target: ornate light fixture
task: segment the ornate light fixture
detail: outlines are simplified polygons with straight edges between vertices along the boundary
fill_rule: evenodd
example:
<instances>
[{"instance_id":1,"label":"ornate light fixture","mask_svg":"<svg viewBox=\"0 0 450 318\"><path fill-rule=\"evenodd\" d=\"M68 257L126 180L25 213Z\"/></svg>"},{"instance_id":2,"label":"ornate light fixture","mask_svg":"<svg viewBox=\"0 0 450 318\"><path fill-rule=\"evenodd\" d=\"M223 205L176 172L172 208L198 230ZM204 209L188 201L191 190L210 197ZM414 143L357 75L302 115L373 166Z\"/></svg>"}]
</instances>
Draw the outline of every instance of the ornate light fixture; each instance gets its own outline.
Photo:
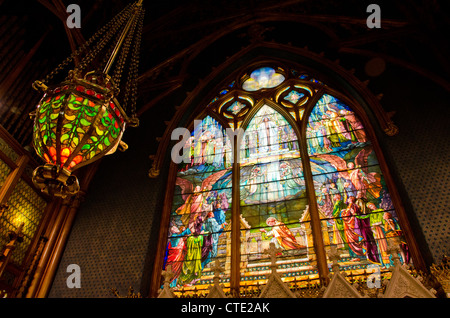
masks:
<instances>
[{"instance_id":1,"label":"ornate light fixture","mask_svg":"<svg viewBox=\"0 0 450 318\"><path fill-rule=\"evenodd\" d=\"M47 163L33 171L33 183L43 191L51 195L64 197L76 194L79 190L79 182L72 172L77 169L99 159L105 155L114 153L118 147L122 151L128 147L121 139L126 126L138 126L139 122L136 116L137 78L140 45L144 14L142 0L129 5L106 25L95 33L86 43L74 52L43 80L33 82L33 88L42 91L44 95L38 104L36 111L29 115L34 115L33 143L37 154ZM73 60L76 66L69 72L65 80L55 85L47 86L49 81ZM127 73L126 83L120 87L122 73Z\"/></svg>"}]
</instances>

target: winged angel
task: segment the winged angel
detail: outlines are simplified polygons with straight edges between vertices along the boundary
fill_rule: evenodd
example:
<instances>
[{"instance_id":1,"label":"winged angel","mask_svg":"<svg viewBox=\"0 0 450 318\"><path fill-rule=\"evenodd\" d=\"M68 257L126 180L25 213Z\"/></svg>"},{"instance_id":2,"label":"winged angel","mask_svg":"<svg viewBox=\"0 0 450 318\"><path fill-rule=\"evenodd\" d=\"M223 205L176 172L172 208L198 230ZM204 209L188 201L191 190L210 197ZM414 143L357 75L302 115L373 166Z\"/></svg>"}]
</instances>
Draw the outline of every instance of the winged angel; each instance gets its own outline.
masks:
<instances>
[{"instance_id":1,"label":"winged angel","mask_svg":"<svg viewBox=\"0 0 450 318\"><path fill-rule=\"evenodd\" d=\"M176 181L176 185L180 186L182 190L182 199L184 200L184 204L179 207L176 211L177 214L181 216L181 221L185 227L190 229L193 234L196 228L196 224L200 220L204 220L206 215L213 210L212 203L208 203L208 198L215 183L228 172L229 174L229 170L223 170L212 174L199 183L195 178L195 176L192 176L192 180L188 180L188 176L184 177L177 177Z\"/></svg>"},{"instance_id":2,"label":"winged angel","mask_svg":"<svg viewBox=\"0 0 450 318\"><path fill-rule=\"evenodd\" d=\"M374 151L370 148L363 148L356 156L353 162L347 162L339 156L327 154L320 154L316 156L329 162L337 171L340 177L352 185L356 191L356 193L367 199L367 191L375 198L380 197L381 185L381 178L379 174L375 172L368 172L368 156Z\"/></svg>"}]
</instances>

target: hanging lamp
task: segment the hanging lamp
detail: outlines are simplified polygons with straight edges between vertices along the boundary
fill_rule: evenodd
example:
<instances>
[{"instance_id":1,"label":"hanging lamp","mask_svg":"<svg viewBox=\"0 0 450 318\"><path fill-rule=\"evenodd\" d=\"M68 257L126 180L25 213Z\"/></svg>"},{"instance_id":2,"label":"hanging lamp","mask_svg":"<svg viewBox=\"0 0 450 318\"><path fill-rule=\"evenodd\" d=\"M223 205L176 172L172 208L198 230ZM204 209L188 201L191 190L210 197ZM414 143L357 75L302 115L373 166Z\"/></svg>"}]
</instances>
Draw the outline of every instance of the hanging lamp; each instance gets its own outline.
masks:
<instances>
[{"instance_id":1,"label":"hanging lamp","mask_svg":"<svg viewBox=\"0 0 450 318\"><path fill-rule=\"evenodd\" d=\"M138 127L139 122L136 116L137 80L140 44L144 14L141 0L126 7L106 25L100 29L82 46L75 51L44 79L33 83L33 88L45 93L32 114L34 118L33 145L37 155L46 162L34 170L32 179L35 185L47 194L62 197L76 194L80 187L76 176L71 173L77 169L115 152L118 148L123 151L128 147L121 139L126 126ZM49 82L55 75L68 66L73 61L75 66L63 81L55 85L50 85ZM127 74L124 85L120 85L123 74Z\"/></svg>"}]
</instances>

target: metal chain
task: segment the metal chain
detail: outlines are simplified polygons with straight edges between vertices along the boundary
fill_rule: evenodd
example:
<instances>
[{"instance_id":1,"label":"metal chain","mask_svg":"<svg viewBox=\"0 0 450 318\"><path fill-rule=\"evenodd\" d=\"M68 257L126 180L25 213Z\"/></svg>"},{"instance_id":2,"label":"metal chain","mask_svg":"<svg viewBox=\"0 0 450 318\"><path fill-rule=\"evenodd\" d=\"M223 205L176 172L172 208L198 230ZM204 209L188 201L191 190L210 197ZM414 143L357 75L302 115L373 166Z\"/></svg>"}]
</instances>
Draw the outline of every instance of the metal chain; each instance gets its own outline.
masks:
<instances>
[{"instance_id":1,"label":"metal chain","mask_svg":"<svg viewBox=\"0 0 450 318\"><path fill-rule=\"evenodd\" d=\"M129 11L119 16L115 24L111 26L109 31L97 44L81 62L74 70L77 76L81 77L82 71L87 68L94 59L99 53L113 37L118 31L120 31L124 24L129 18L132 13L131 7Z\"/></svg>"},{"instance_id":2,"label":"metal chain","mask_svg":"<svg viewBox=\"0 0 450 318\"><path fill-rule=\"evenodd\" d=\"M128 108L128 102L130 103L131 115L132 118L136 118L137 87L137 83L139 62L140 49L144 18L145 13L145 9L141 8L138 19L137 24L137 28L135 36L133 49L127 81L125 89L124 103Z\"/></svg>"},{"instance_id":3,"label":"metal chain","mask_svg":"<svg viewBox=\"0 0 450 318\"><path fill-rule=\"evenodd\" d=\"M136 29L137 21L137 16L132 22L128 35L123 43L123 44L119 58L116 65L115 71L113 77L112 75L113 80L117 87L120 87L120 84L121 78L126 61L133 38L134 30Z\"/></svg>"},{"instance_id":4,"label":"metal chain","mask_svg":"<svg viewBox=\"0 0 450 318\"><path fill-rule=\"evenodd\" d=\"M80 56L83 52L87 51L92 43L96 40L114 25L117 23L117 22L125 12L131 12L131 4L129 4L117 15L107 24L100 29L88 40L76 50L68 57L62 62L52 71L43 79L40 81L46 85L54 76L67 67L69 63L73 61L76 56Z\"/></svg>"},{"instance_id":5,"label":"metal chain","mask_svg":"<svg viewBox=\"0 0 450 318\"><path fill-rule=\"evenodd\" d=\"M74 67L73 71L70 71L66 79L67 80L72 76L82 77L82 73L95 59L101 51L106 51L106 55L100 63L97 63L98 67L96 69L100 71L100 67L106 65L109 57L114 50L115 44L107 46L116 34L120 33L124 30L127 21L132 18L132 14L136 14L129 31L128 35L125 39L112 77L118 95L121 78L125 67L128 66L128 72L124 90L122 108L126 111L128 107L131 111L131 118L136 120L137 83L140 49L145 10L142 6L136 7L135 4L129 4L108 23L101 28L87 41L69 56L40 82L47 83L57 74L71 63L75 57L85 54L77 66ZM127 60L132 44L130 61L127 65Z\"/></svg>"},{"instance_id":6,"label":"metal chain","mask_svg":"<svg viewBox=\"0 0 450 318\"><path fill-rule=\"evenodd\" d=\"M99 63L97 67L97 72L101 74L108 61L110 56L113 52L115 47L114 46L110 46L103 58L103 60Z\"/></svg>"}]
</instances>

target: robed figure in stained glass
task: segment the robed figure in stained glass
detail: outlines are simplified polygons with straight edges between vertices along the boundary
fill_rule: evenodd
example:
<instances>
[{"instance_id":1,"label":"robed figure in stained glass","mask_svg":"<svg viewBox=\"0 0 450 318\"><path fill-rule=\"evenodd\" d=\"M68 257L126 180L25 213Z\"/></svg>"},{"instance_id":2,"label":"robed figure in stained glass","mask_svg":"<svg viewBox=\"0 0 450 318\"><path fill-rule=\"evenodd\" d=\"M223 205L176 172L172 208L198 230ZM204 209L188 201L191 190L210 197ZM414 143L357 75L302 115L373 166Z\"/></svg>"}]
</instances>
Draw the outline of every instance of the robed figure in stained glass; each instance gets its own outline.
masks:
<instances>
[{"instance_id":1,"label":"robed figure in stained glass","mask_svg":"<svg viewBox=\"0 0 450 318\"><path fill-rule=\"evenodd\" d=\"M181 215L181 220L183 224L189 228L192 233L193 229L194 223L197 217L201 214L202 210L203 198L203 194L201 191L201 186L196 186L196 187L193 193L187 195L185 199L185 203L176 210L176 214ZM181 185L186 186L186 180L181 178L177 178L177 185Z\"/></svg>"},{"instance_id":2,"label":"robed figure in stained glass","mask_svg":"<svg viewBox=\"0 0 450 318\"><path fill-rule=\"evenodd\" d=\"M204 238L201 234L201 231L203 220L202 216L198 216L194 223L192 235L188 236L186 243L186 255L182 267L180 275L178 280L182 284L194 284L196 280L200 279L202 271L202 251Z\"/></svg>"},{"instance_id":3,"label":"robed figure in stained glass","mask_svg":"<svg viewBox=\"0 0 450 318\"><path fill-rule=\"evenodd\" d=\"M342 249L348 249L348 245L346 240L346 236L344 230L344 225L343 220L341 216L342 211L346 209L347 207L342 198L340 194L336 194L334 197L335 202L333 208L332 214L333 220L331 220L332 224L333 231L332 232L332 236L331 240L333 244L337 245L337 248Z\"/></svg>"},{"instance_id":4,"label":"robed figure in stained glass","mask_svg":"<svg viewBox=\"0 0 450 318\"><path fill-rule=\"evenodd\" d=\"M183 263L186 253L186 238L185 236L191 233L189 229L184 229L183 226L179 228L174 224L169 228L169 238L166 251L165 262L165 268L170 265L172 269L173 275L171 281L171 287L175 286L179 275L181 272Z\"/></svg>"},{"instance_id":5,"label":"robed figure in stained glass","mask_svg":"<svg viewBox=\"0 0 450 318\"><path fill-rule=\"evenodd\" d=\"M290 161L284 161L280 163L280 182L283 188L284 198L288 199L294 196L299 193L299 188L304 188L304 181L301 169L301 161L298 159L294 159Z\"/></svg>"},{"instance_id":6,"label":"robed figure in stained glass","mask_svg":"<svg viewBox=\"0 0 450 318\"><path fill-rule=\"evenodd\" d=\"M266 221L267 225L272 228L269 232L265 229L260 229L261 232L265 233L266 236L272 236L271 242L275 243L275 247L280 247L285 250L298 249L304 248L305 246L300 245L296 240L294 236L287 226L282 222L273 217L269 217Z\"/></svg>"},{"instance_id":7,"label":"robed figure in stained glass","mask_svg":"<svg viewBox=\"0 0 450 318\"><path fill-rule=\"evenodd\" d=\"M368 192L375 198L380 197L381 184L379 175L375 172L369 172L367 160L372 150L371 148L362 148L356 156L353 162L348 163L342 158L336 155L326 154L319 154L317 156L328 161L338 172L339 176L352 184L356 191L362 193L362 197L367 197L366 192Z\"/></svg>"},{"instance_id":8,"label":"robed figure in stained glass","mask_svg":"<svg viewBox=\"0 0 450 318\"><path fill-rule=\"evenodd\" d=\"M205 288L212 276L211 262L218 260L225 264L225 277L231 278L224 286L235 289L239 284L257 285L265 283L266 259L262 252L272 242L281 249L278 258L283 265L283 280L294 278L316 279L321 275L317 264L326 266L327 258L320 260L314 248L335 245L341 257L341 269L354 274L365 270L371 262L387 267L392 265L387 249L387 241L393 239L400 243L402 259L408 263L410 255L402 234L375 151L360 120L351 108L333 96L318 90L309 90L309 95L292 91L294 79L283 87L276 88L290 74L282 68L263 67L252 72L250 77L243 77L243 84L235 83L234 98L241 98L230 106L230 98L215 98L208 116L195 126L190 139L183 149L188 157L177 171L164 266L171 265L174 276L171 286L182 292L194 293ZM220 122L228 122L232 129L245 129L240 145L231 142ZM233 281L235 271L240 271L241 280ZM234 165L234 150L241 159ZM227 89L220 92L221 97L233 91ZM315 192L316 202L309 202ZM310 160L303 170L304 160ZM242 97L242 90L246 91L246 98ZM212 116L223 116L219 121ZM301 158L306 149L308 156ZM303 80L302 87L309 87ZM307 99L314 101L315 105L310 104ZM300 105L300 98L306 102Z\"/></svg>"},{"instance_id":9,"label":"robed figure in stained glass","mask_svg":"<svg viewBox=\"0 0 450 318\"><path fill-rule=\"evenodd\" d=\"M379 264L378 252L368 217L368 215L362 215L359 208L356 203L356 198L352 196L349 199L349 205L341 214L344 226L344 232L347 243L350 248L350 255L352 255L358 259L358 256L364 256L371 262Z\"/></svg>"},{"instance_id":10,"label":"robed figure in stained glass","mask_svg":"<svg viewBox=\"0 0 450 318\"><path fill-rule=\"evenodd\" d=\"M264 116L261 123L259 126L258 134L259 148L259 153L262 154L272 151L277 150L278 144L278 131L276 125L268 116Z\"/></svg>"}]
</instances>

